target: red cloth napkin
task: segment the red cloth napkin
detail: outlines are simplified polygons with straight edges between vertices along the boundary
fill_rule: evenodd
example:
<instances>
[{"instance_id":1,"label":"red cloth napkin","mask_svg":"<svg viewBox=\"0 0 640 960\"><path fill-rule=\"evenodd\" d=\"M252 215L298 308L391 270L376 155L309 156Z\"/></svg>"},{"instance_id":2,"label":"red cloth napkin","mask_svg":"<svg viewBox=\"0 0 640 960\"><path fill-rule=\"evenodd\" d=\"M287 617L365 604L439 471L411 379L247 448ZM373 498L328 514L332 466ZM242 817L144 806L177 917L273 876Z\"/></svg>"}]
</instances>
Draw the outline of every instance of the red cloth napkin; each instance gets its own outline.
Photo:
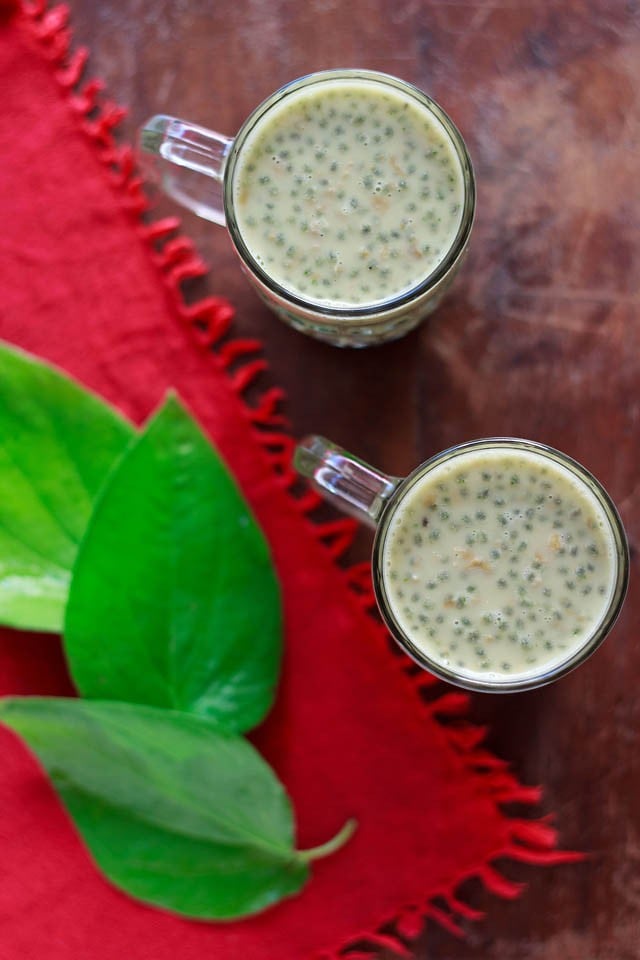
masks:
<instances>
[{"instance_id":1,"label":"red cloth napkin","mask_svg":"<svg viewBox=\"0 0 640 960\"><path fill-rule=\"evenodd\" d=\"M252 407L242 395L266 367L257 341L229 338L230 306L216 297L188 307L181 298L180 283L205 271L190 242L176 232L177 220L142 223L146 203L129 148L116 145L112 132L122 113L115 105L97 101L98 84L81 80L87 51L69 52L68 10L33 3L0 24L0 264L0 336L55 362L140 423L160 401L168 386L177 388L231 465L270 540L284 590L287 630L284 674L277 705L256 740L290 790L298 817L300 846L312 846L327 839L351 816L360 821L356 836L340 853L314 866L314 878L301 895L254 919L221 926L190 922L138 904L109 886L93 867L45 778L17 739L1 729L0 816L0 954L2 959L181 960L303 960L310 957L365 957L385 947L403 957L429 915L456 931L459 919L477 915L454 895L461 881L475 875L500 896L515 897L521 888L502 877L491 862L503 855L534 864L572 858L555 850L555 834L546 822L507 818L498 804L510 801L536 803L540 791L521 786L500 761L481 748L482 732L466 723L467 696L439 685L390 651L384 632L367 611L372 602L367 568L341 569L335 562L353 536L352 521L316 524L308 515L318 503L312 494L294 496L290 437L283 431L279 389L268 389ZM70 690L57 638L0 632L0 693L68 694Z\"/></svg>"}]
</instances>

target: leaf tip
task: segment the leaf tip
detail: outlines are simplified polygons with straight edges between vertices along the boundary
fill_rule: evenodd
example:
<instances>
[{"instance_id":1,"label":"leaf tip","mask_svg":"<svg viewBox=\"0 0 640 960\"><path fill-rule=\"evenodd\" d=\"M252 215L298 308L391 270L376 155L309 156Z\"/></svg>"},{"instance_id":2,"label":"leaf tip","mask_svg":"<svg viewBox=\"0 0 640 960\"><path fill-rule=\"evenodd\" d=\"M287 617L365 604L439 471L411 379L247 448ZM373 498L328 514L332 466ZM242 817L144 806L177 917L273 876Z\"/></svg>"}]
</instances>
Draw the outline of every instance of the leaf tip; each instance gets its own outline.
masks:
<instances>
[{"instance_id":1,"label":"leaf tip","mask_svg":"<svg viewBox=\"0 0 640 960\"><path fill-rule=\"evenodd\" d=\"M163 400L158 409L158 413L169 411L167 412L179 413L183 415L187 413L186 405L175 388L169 387L165 393Z\"/></svg>"},{"instance_id":2,"label":"leaf tip","mask_svg":"<svg viewBox=\"0 0 640 960\"><path fill-rule=\"evenodd\" d=\"M158 424L178 425L187 424L194 426L196 422L194 417L183 399L175 388L169 388L165 393L162 401L150 416L147 426Z\"/></svg>"}]
</instances>

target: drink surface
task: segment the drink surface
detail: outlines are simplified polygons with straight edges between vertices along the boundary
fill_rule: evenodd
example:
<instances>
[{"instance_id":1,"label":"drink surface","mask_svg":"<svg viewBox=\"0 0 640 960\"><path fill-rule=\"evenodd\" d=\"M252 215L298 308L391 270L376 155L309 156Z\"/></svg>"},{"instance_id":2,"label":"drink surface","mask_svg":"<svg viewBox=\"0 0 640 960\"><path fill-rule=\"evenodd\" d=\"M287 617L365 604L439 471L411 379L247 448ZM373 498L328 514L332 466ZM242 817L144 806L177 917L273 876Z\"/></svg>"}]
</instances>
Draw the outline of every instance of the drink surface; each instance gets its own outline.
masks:
<instances>
[{"instance_id":1,"label":"drink surface","mask_svg":"<svg viewBox=\"0 0 640 960\"><path fill-rule=\"evenodd\" d=\"M406 293L429 276L450 250L460 226L464 202L464 181L461 165L448 131L426 106L408 94L377 81L361 79L329 79L291 93L272 107L257 123L242 146L234 178L233 201L239 231L254 259L274 281L306 300L337 307L361 306L382 302Z\"/></svg>"},{"instance_id":2,"label":"drink surface","mask_svg":"<svg viewBox=\"0 0 640 960\"><path fill-rule=\"evenodd\" d=\"M615 545L606 513L589 488L565 468L544 455L516 449L497 448L465 452L433 468L413 484L399 504L389 526L382 559L386 593L395 618L411 641L432 660L459 675L486 681L514 680L544 673L571 657L588 641L608 610L616 578Z\"/></svg>"}]
</instances>

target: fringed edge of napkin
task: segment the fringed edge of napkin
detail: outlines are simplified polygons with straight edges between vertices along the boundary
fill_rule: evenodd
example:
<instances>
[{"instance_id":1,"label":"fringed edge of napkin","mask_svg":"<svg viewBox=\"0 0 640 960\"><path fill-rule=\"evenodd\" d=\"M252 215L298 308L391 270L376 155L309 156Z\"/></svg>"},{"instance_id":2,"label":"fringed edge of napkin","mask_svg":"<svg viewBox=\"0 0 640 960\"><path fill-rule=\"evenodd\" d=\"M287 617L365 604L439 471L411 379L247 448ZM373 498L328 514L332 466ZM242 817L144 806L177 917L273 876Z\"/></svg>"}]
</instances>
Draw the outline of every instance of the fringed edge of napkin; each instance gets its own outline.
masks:
<instances>
[{"instance_id":1,"label":"fringed edge of napkin","mask_svg":"<svg viewBox=\"0 0 640 960\"><path fill-rule=\"evenodd\" d=\"M262 390L253 406L245 396L268 366L260 339L227 337L235 310L224 297L210 296L191 304L184 301L182 283L205 276L209 270L189 238L180 233L180 219L172 216L148 222L143 218L151 206L130 145L116 143L114 132L127 110L100 95L105 85L98 79L83 79L90 52L83 46L73 49L69 7L65 4L49 5L48 0L0 0L0 13L18 12L31 35L37 42L82 130L89 138L138 235L145 241L149 254L170 293L178 319L187 326L195 342L226 369L231 387L239 396L256 440L281 486L289 493L292 506L307 519L311 530L343 572L348 591L355 603L372 615L376 609L369 562L346 566L340 564L352 543L359 524L346 518L318 522L312 515L323 501L314 490L300 491L300 483L291 463L295 440L286 430L288 423L280 408L286 392L276 385ZM530 820L507 815L510 839L481 866L454 878L449 885L428 898L405 905L380 922L376 931L359 931L335 948L317 953L314 960L371 960L382 950L399 958L411 958L411 948L432 919L456 937L465 938L464 921L478 921L486 915L457 896L460 885L475 877L489 892L506 899L518 898L527 885L504 877L495 862L504 859L537 865L569 863L585 859L582 853L559 850L557 831L551 826L551 816ZM468 722L469 696L446 687L392 647L385 629L380 625L377 638L398 666L421 706L442 728L451 745L470 772L480 779L487 794L498 804L539 805L543 789L522 785L502 761L482 746L487 729Z\"/></svg>"}]
</instances>

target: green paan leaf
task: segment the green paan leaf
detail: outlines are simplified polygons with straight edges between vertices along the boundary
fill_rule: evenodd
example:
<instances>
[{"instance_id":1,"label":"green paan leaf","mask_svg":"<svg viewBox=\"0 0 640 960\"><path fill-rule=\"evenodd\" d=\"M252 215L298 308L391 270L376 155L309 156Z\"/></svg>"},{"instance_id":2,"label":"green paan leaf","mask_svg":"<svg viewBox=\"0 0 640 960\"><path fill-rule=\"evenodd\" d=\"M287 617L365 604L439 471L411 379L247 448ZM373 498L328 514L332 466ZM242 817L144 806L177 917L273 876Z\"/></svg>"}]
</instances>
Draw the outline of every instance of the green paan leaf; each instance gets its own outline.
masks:
<instances>
[{"instance_id":1,"label":"green paan leaf","mask_svg":"<svg viewBox=\"0 0 640 960\"><path fill-rule=\"evenodd\" d=\"M73 678L80 692L88 698L117 699L209 715L231 731L246 731L261 721L272 703L281 653L281 616L278 584L264 537L229 472L192 419L174 398L170 398L107 479L77 556L65 622L65 646Z\"/></svg>"},{"instance_id":2,"label":"green paan leaf","mask_svg":"<svg viewBox=\"0 0 640 960\"><path fill-rule=\"evenodd\" d=\"M256 912L298 891L308 878L308 862L336 850L352 832L351 823L325 846L304 852L294 850L293 821L289 798L268 765L245 739L220 732L209 720L177 712L121 703L31 697L0 700L0 721L22 736L48 772L56 790L100 868L112 882L135 897L191 917L207 919L229 919Z\"/></svg>"},{"instance_id":3,"label":"green paan leaf","mask_svg":"<svg viewBox=\"0 0 640 960\"><path fill-rule=\"evenodd\" d=\"M0 344L0 622L17 628L61 631L72 566L98 490L104 477L133 435L133 428L100 400L51 367L22 352Z\"/></svg>"}]
</instances>

